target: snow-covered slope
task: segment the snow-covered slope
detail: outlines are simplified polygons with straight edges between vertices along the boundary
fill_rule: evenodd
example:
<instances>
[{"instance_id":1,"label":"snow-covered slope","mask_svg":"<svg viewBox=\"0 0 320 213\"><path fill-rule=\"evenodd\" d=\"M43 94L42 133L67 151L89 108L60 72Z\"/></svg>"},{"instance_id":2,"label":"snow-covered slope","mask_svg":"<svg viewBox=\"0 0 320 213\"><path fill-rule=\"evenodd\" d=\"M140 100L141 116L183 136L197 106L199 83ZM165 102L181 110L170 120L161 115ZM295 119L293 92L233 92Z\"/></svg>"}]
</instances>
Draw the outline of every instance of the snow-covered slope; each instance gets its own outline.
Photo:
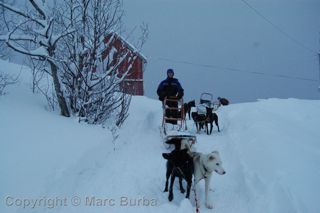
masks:
<instances>
[{"instance_id":1,"label":"snow-covered slope","mask_svg":"<svg viewBox=\"0 0 320 213\"><path fill-rule=\"evenodd\" d=\"M118 132L119 136L116 141L108 129L79 123L74 119L63 118L54 112L48 112L45 108L45 102L40 96L31 94L28 74L25 67L21 72L20 83L8 88L8 95L0 97L0 212L176 212L195 212L194 194L188 201L175 187L175 199L170 203L167 199L168 194L163 192L165 179L165 161L160 154L167 151L160 140L159 127L161 120L161 106L159 101L143 97L133 97L129 118L123 128ZM199 192L201 212L240 213L256 212L275 213L293 212L310 213L320 212L320 205L317 199L317 193L320 189L320 172L319 168L320 162L319 126L320 120L320 101L312 101L292 99L268 99L252 103L234 104L219 109L218 113L221 130L220 134L215 129L210 137L202 132L197 138L196 150L206 153L216 149L220 152L227 174L223 176L214 175L211 183L213 190L209 193L215 209L209 210L204 208L204 183L200 181ZM0 71L18 72L22 67L1 61ZM195 128L192 122L187 121L192 132Z\"/></svg>"}]
</instances>

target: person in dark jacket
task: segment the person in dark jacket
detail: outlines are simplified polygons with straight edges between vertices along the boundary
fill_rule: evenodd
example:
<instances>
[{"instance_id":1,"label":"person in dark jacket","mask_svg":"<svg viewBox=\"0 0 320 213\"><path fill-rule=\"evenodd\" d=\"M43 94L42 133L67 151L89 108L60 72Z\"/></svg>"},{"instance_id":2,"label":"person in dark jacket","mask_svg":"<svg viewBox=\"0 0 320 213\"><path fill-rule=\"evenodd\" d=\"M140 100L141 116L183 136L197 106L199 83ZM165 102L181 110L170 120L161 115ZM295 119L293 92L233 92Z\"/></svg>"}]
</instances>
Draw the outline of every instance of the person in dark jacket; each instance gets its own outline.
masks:
<instances>
[{"instance_id":1,"label":"person in dark jacket","mask_svg":"<svg viewBox=\"0 0 320 213\"><path fill-rule=\"evenodd\" d=\"M182 98L184 94L184 90L178 80L179 79L173 78L174 74L174 73L173 69L168 69L167 72L167 78L160 83L157 90L157 93L159 97L159 100L164 101L165 98L175 99L179 99L178 100ZM176 110L171 110L167 109L166 112L166 116L169 117L177 118L178 116L178 111ZM176 101L172 102L170 101L166 101L166 105L170 107L178 107L178 103ZM174 124L177 124L177 121L168 120L167 122Z\"/></svg>"}]
</instances>

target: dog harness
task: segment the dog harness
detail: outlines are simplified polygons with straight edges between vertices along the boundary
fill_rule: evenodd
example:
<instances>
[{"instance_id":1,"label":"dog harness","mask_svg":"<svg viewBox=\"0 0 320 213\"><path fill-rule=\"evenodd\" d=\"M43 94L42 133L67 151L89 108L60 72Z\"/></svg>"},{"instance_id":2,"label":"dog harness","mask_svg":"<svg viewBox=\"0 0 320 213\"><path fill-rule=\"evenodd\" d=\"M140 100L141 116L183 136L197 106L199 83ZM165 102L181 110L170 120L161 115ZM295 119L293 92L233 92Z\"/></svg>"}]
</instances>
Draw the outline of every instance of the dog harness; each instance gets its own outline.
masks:
<instances>
[{"instance_id":1,"label":"dog harness","mask_svg":"<svg viewBox=\"0 0 320 213\"><path fill-rule=\"evenodd\" d=\"M211 171L210 171L206 168L204 163L200 162L202 165L202 169L200 169L201 172L204 177L205 178L209 177L205 174L211 175L209 174L213 172Z\"/></svg>"}]
</instances>

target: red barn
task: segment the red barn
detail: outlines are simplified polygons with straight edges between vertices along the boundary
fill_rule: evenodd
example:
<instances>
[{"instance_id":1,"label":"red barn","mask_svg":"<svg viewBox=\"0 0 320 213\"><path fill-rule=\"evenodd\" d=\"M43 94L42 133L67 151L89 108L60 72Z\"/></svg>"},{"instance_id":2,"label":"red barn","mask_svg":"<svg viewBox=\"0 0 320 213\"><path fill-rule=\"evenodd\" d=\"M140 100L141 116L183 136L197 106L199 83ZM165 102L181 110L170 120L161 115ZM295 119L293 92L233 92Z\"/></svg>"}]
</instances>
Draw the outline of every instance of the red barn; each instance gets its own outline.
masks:
<instances>
[{"instance_id":1,"label":"red barn","mask_svg":"<svg viewBox=\"0 0 320 213\"><path fill-rule=\"evenodd\" d=\"M122 90L128 94L144 96L143 81L143 74L145 70L145 66L147 62L145 57L136 50L132 45L127 42L120 36L116 33L111 33L105 37L104 42L107 47L102 53L102 61L109 60L110 54L113 59L104 64L113 65L118 63L121 57L123 57L120 64L118 68L118 77L122 77L123 74L129 69L127 76L125 76L124 80L121 85Z\"/></svg>"}]
</instances>

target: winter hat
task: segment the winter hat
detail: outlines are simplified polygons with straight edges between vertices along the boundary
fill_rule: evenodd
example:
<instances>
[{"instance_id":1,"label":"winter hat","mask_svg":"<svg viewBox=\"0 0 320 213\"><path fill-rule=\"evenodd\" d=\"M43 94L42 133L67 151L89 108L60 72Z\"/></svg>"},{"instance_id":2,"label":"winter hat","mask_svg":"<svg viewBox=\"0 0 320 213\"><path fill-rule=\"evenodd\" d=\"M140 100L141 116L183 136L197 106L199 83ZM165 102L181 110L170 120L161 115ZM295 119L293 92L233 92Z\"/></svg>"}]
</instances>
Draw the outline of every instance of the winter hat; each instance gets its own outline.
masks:
<instances>
[{"instance_id":1,"label":"winter hat","mask_svg":"<svg viewBox=\"0 0 320 213\"><path fill-rule=\"evenodd\" d=\"M174 76L174 73L173 68L172 70L171 68L167 70L167 74L172 73Z\"/></svg>"}]
</instances>

